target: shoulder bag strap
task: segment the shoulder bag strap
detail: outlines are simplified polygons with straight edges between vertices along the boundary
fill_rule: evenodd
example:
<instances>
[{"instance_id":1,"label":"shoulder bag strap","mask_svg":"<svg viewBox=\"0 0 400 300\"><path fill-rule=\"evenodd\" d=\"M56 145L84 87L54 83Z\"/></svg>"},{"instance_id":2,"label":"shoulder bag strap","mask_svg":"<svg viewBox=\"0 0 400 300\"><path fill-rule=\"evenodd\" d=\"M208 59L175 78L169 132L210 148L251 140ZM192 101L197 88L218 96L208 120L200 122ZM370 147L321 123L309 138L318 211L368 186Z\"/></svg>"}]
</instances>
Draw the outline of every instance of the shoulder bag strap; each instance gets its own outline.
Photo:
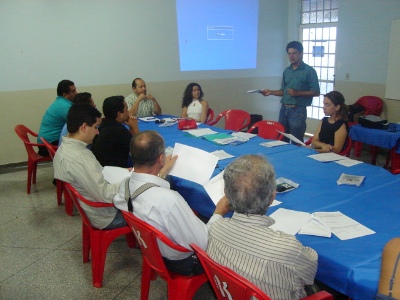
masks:
<instances>
[{"instance_id":1,"label":"shoulder bag strap","mask_svg":"<svg viewBox=\"0 0 400 300\"><path fill-rule=\"evenodd\" d=\"M158 187L158 185L151 183L146 183L141 186L131 195L130 196L129 182L130 178L127 178L125 182L125 200L127 201L128 207L128 211L132 213L133 212L133 208L132 201L134 199L141 194L150 188L154 187Z\"/></svg>"},{"instance_id":2,"label":"shoulder bag strap","mask_svg":"<svg viewBox=\"0 0 400 300\"><path fill-rule=\"evenodd\" d=\"M393 286L396 273L397 267L398 267L398 263L400 258L400 251L399 253L396 260L392 275L390 279L389 293L390 298L392 295L392 290Z\"/></svg>"}]
</instances>

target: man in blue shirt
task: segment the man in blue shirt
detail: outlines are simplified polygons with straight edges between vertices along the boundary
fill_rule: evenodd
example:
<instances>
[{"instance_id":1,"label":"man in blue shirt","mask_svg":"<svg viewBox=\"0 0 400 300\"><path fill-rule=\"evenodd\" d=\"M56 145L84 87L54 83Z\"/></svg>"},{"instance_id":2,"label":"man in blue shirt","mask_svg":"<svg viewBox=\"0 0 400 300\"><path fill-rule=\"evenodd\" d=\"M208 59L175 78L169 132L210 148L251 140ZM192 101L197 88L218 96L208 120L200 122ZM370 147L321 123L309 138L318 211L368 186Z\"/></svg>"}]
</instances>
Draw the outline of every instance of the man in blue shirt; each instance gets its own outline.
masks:
<instances>
[{"instance_id":1,"label":"man in blue shirt","mask_svg":"<svg viewBox=\"0 0 400 300\"><path fill-rule=\"evenodd\" d=\"M46 111L43 117L40 127L37 140L39 144L42 144L41 137L53 145L58 145L59 141L60 134L63 127L66 122L69 109L72 105L74 101L75 96L77 92L76 88L73 82L69 80L63 80L59 82L57 89L57 97L53 103L49 107ZM38 153L43 156L47 156L49 155L47 150L44 146L39 148Z\"/></svg>"},{"instance_id":2,"label":"man in blue shirt","mask_svg":"<svg viewBox=\"0 0 400 300\"><path fill-rule=\"evenodd\" d=\"M306 107L311 105L313 97L321 95L316 71L311 67L303 62L303 47L301 43L297 41L293 41L288 44L286 48L289 60L291 65L286 68L283 73L283 77L281 87L279 90L274 90L264 89L261 93L265 96L273 95L277 96L281 96L281 107L279 117L279 121L285 128L285 132L291 134L301 141L304 139L304 134L306 130L306 125L307 111Z\"/></svg>"}]
</instances>

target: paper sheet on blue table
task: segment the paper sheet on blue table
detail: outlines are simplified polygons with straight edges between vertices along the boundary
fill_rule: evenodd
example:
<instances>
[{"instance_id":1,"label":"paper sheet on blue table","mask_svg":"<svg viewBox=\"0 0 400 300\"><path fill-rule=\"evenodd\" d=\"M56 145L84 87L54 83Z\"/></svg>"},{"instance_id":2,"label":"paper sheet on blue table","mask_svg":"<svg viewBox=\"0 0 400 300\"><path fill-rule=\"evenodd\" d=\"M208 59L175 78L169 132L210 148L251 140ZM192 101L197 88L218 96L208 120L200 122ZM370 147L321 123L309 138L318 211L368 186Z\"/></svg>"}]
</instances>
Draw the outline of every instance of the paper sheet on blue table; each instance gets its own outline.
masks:
<instances>
[{"instance_id":1,"label":"paper sheet on blue table","mask_svg":"<svg viewBox=\"0 0 400 300\"><path fill-rule=\"evenodd\" d=\"M215 134L205 135L203 138L213 143L220 145L237 145L242 144L248 141L248 140L240 138L241 137L235 137L230 134L224 133L219 133Z\"/></svg>"},{"instance_id":2,"label":"paper sheet on blue table","mask_svg":"<svg viewBox=\"0 0 400 300\"><path fill-rule=\"evenodd\" d=\"M203 150L178 143L176 143L173 152L173 156L178 155L178 158L175 163L169 174L173 176L179 177L187 180L195 182L202 185L206 183L211 177L214 171L218 161L218 157L214 155Z\"/></svg>"}]
</instances>

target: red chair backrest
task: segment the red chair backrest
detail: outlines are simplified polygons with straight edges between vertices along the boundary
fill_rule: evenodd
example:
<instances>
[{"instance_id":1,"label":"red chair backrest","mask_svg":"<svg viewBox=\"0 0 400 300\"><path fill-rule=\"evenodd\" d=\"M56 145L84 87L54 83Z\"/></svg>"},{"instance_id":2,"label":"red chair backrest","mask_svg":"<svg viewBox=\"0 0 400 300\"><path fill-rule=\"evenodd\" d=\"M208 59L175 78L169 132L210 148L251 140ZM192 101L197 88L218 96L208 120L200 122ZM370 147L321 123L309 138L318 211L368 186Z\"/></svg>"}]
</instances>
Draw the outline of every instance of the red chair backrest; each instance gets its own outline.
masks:
<instances>
[{"instance_id":1,"label":"red chair backrest","mask_svg":"<svg viewBox=\"0 0 400 300\"><path fill-rule=\"evenodd\" d=\"M242 110L232 109L230 110L226 110L220 113L217 117L210 125L212 124L216 124L222 117L225 117L225 124L224 128L228 130L239 131L240 131L246 127L250 124L251 118L249 113Z\"/></svg>"},{"instance_id":2,"label":"red chair backrest","mask_svg":"<svg viewBox=\"0 0 400 300\"><path fill-rule=\"evenodd\" d=\"M262 300L270 300L270 298L260 289L252 283L232 270L217 263L209 257L207 253L195 244L190 244L199 259L214 290L217 296L218 300L235 299L249 299L252 297Z\"/></svg>"},{"instance_id":3,"label":"red chair backrest","mask_svg":"<svg viewBox=\"0 0 400 300\"><path fill-rule=\"evenodd\" d=\"M214 117L214 111L210 108L208 108L207 117L206 122L205 120L205 124L209 124L213 121Z\"/></svg>"},{"instance_id":4,"label":"red chair backrest","mask_svg":"<svg viewBox=\"0 0 400 300\"><path fill-rule=\"evenodd\" d=\"M167 269L164 262L160 251L158 245L157 240L159 240L168 246L178 251L183 252L191 252L191 251L181 246L174 243L160 231L156 228L146 222L143 221L130 212L122 211L122 213L128 225L131 229L140 245L141 250L144 258L151 267L158 275L166 280L170 280L171 275Z\"/></svg>"},{"instance_id":5,"label":"red chair backrest","mask_svg":"<svg viewBox=\"0 0 400 300\"><path fill-rule=\"evenodd\" d=\"M378 116L381 114L383 107L383 102L381 98L374 96L362 96L354 103L360 105L365 109L364 114L367 115L374 115Z\"/></svg>"},{"instance_id":6,"label":"red chair backrest","mask_svg":"<svg viewBox=\"0 0 400 300\"><path fill-rule=\"evenodd\" d=\"M52 159L54 159L55 154L57 149L58 149L58 147L53 145L49 143L42 137L40 138L47 149Z\"/></svg>"},{"instance_id":7,"label":"red chair backrest","mask_svg":"<svg viewBox=\"0 0 400 300\"><path fill-rule=\"evenodd\" d=\"M16 133L20 138L23 142L27 151L29 157L34 157L38 156L33 147L34 146L43 146L43 145L36 143L32 143L29 138L28 134L34 137L38 137L38 134L34 132L25 126L26 125L18 124L20 125L16 125L14 129Z\"/></svg>"},{"instance_id":8,"label":"red chair backrest","mask_svg":"<svg viewBox=\"0 0 400 300\"><path fill-rule=\"evenodd\" d=\"M282 140L284 136L278 132L277 131L285 132L285 128L284 127L281 123L269 120L263 120L253 124L253 125L247 132L251 133L255 128L258 128L258 136L259 136L265 139Z\"/></svg>"},{"instance_id":9,"label":"red chair backrest","mask_svg":"<svg viewBox=\"0 0 400 300\"><path fill-rule=\"evenodd\" d=\"M85 225L95 230L100 230L96 228L95 228L91 225L90 221L82 207L80 203L80 201L81 201L87 205L90 206L99 208L104 207L114 207L114 204L112 203L97 202L91 201L82 196L72 185L66 182L64 182L64 187L65 195L64 193L65 198L69 197L69 199L73 201L73 202L77 208Z\"/></svg>"}]
</instances>

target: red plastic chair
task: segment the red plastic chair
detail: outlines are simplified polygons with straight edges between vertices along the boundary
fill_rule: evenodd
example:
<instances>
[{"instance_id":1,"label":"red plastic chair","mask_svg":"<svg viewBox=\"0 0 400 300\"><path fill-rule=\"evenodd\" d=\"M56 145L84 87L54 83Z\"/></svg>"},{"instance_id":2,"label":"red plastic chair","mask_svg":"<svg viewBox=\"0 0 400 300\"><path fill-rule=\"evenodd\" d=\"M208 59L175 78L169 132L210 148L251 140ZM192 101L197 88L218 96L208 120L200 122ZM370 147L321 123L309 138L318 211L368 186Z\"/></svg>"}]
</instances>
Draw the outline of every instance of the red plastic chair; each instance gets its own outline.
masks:
<instances>
[{"instance_id":1,"label":"red plastic chair","mask_svg":"<svg viewBox=\"0 0 400 300\"><path fill-rule=\"evenodd\" d=\"M262 121L257 122L246 132L250 133L253 132L257 127L258 129L258 136L259 136L265 139L282 140L284 136L276 131L286 132L284 127L281 123L273 121L268 120L264 120Z\"/></svg>"},{"instance_id":2,"label":"red plastic chair","mask_svg":"<svg viewBox=\"0 0 400 300\"><path fill-rule=\"evenodd\" d=\"M252 283L232 270L217 263L209 257L207 253L198 246L194 244L190 244L199 259L216 294L218 300L234 299L237 300L247 300L253 297L260 300L270 300L270 297L265 294L262 290ZM321 291L317 293L302 299L307 300L332 300L334 299L332 295L325 291Z\"/></svg>"},{"instance_id":3,"label":"red plastic chair","mask_svg":"<svg viewBox=\"0 0 400 300\"><path fill-rule=\"evenodd\" d=\"M209 108L207 113L207 117L205 123L206 124L210 124L214 118L214 111L210 108Z\"/></svg>"},{"instance_id":4,"label":"red plastic chair","mask_svg":"<svg viewBox=\"0 0 400 300\"><path fill-rule=\"evenodd\" d=\"M24 125L20 124L15 126L15 131L16 133L24 143L28 156L28 167L27 190L27 194L30 194L31 188L31 184L36 184L36 178L37 166L38 162L43 162L52 160L53 159L49 156L44 157L35 152L33 146L43 146L42 144L34 143L30 142L28 134L34 137L38 137L38 134L32 131Z\"/></svg>"},{"instance_id":5,"label":"red plastic chair","mask_svg":"<svg viewBox=\"0 0 400 300\"><path fill-rule=\"evenodd\" d=\"M349 157L350 155L352 145L352 141L350 137L348 136L347 136L345 144L347 146L339 153L337 154L344 156ZM310 139L305 142L305 145L310 145L312 141L313 137L310 138Z\"/></svg>"},{"instance_id":6,"label":"red plastic chair","mask_svg":"<svg viewBox=\"0 0 400 300\"><path fill-rule=\"evenodd\" d=\"M249 125L251 120L250 114L248 112L241 110L232 109L230 110L226 110L220 113L215 120L209 123L208 125L213 125L217 123L222 117L225 117L225 129L230 130L236 131L240 131Z\"/></svg>"},{"instance_id":7,"label":"red plastic chair","mask_svg":"<svg viewBox=\"0 0 400 300\"><path fill-rule=\"evenodd\" d=\"M208 280L204 273L199 275L185 276L169 271L166 267L161 255L158 245L158 240L175 250L182 252L191 252L191 251L181 246L174 243L156 228L141 220L131 213L122 211L122 214L135 235L140 245L143 259L142 268L141 300L147 300L149 295L150 281L154 272L168 283L168 299L192 299L197 290Z\"/></svg>"},{"instance_id":8,"label":"red plastic chair","mask_svg":"<svg viewBox=\"0 0 400 300\"><path fill-rule=\"evenodd\" d=\"M394 176L395 175L400 174L400 169L397 169L393 171Z\"/></svg>"},{"instance_id":9,"label":"red plastic chair","mask_svg":"<svg viewBox=\"0 0 400 300\"><path fill-rule=\"evenodd\" d=\"M83 261L84 263L89 262L89 255L91 252L92 266L92 278L94 287L101 288L103 283L104 268L106 259L107 250L110 244L118 237L122 235L126 235L127 244L131 248L135 247L136 243L129 226L125 226L120 228L108 230L103 230L95 228L92 226L85 212L80 205L80 201L90 206L99 208L104 207L114 207L113 203L95 202L87 200L68 183L64 182L64 198L70 197L77 208L82 218L82 247Z\"/></svg>"},{"instance_id":10,"label":"red plastic chair","mask_svg":"<svg viewBox=\"0 0 400 300\"><path fill-rule=\"evenodd\" d=\"M381 98L374 96L363 96L358 99L354 104L358 104L364 108L364 115L373 115L380 116L381 113L383 108L383 102ZM372 164L376 164L376 160L378 147L376 146L371 145L370 148L370 152L372 157L371 162ZM355 156L359 158L362 148L362 142L356 141L354 143L355 152ZM349 126L355 125L357 123L352 122L348 124L350 125Z\"/></svg>"},{"instance_id":11,"label":"red plastic chair","mask_svg":"<svg viewBox=\"0 0 400 300\"><path fill-rule=\"evenodd\" d=\"M355 103L363 107L364 109L364 114L367 115L374 115L378 116L381 114L383 107L383 102L381 98L374 96L363 96L358 99Z\"/></svg>"},{"instance_id":12,"label":"red plastic chair","mask_svg":"<svg viewBox=\"0 0 400 300\"><path fill-rule=\"evenodd\" d=\"M62 197L64 186L63 181L56 179L57 202L59 206L60 205L62 204ZM49 143L42 137L39 139L41 139L43 143L46 147L49 153L52 160L53 160L57 149L58 149L58 146L55 146ZM73 215L73 204L70 198L65 198L65 210L68 215L71 216Z\"/></svg>"}]
</instances>

